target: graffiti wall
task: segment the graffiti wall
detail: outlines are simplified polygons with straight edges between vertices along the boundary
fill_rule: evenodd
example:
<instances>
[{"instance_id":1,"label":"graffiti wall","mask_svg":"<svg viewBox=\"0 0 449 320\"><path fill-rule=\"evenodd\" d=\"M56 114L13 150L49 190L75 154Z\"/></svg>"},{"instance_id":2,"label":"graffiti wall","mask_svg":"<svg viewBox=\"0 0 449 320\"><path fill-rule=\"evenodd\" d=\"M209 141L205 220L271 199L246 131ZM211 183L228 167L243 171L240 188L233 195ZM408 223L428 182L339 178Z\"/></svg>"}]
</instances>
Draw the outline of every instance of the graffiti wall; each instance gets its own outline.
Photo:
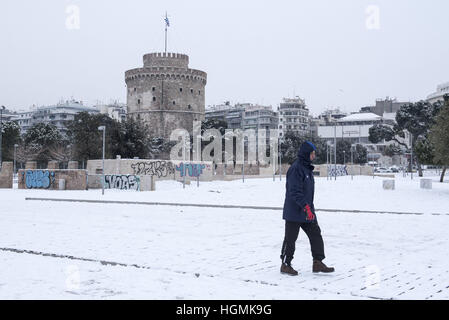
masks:
<instances>
[{"instance_id":1,"label":"graffiti wall","mask_svg":"<svg viewBox=\"0 0 449 320\"><path fill-rule=\"evenodd\" d=\"M104 180L105 178L105 188L108 189L131 190L134 190L139 191L140 189L140 177L135 175L105 175Z\"/></svg>"},{"instance_id":2,"label":"graffiti wall","mask_svg":"<svg viewBox=\"0 0 449 320\"><path fill-rule=\"evenodd\" d=\"M69 190L87 190L87 170L52 170L26 169L24 170L19 170L18 175L18 189L39 189L58 190L60 187L59 180L64 180L64 189Z\"/></svg>"},{"instance_id":3,"label":"graffiti wall","mask_svg":"<svg viewBox=\"0 0 449 320\"><path fill-rule=\"evenodd\" d=\"M105 175L129 175L140 176L142 185L142 177L151 177L156 180L178 180L183 177L190 179L200 179L200 181L210 181L213 177L213 173L212 162L186 161L158 160L136 159L124 159L119 158L115 159L106 159L104 166ZM102 160L89 160L87 164L87 169L90 175L94 175L101 174L102 170Z\"/></svg>"},{"instance_id":4,"label":"graffiti wall","mask_svg":"<svg viewBox=\"0 0 449 320\"><path fill-rule=\"evenodd\" d=\"M331 165L333 166L328 166L328 168L329 176L333 177L337 176L344 176L348 175L347 166L345 165L335 165L337 166Z\"/></svg>"}]
</instances>

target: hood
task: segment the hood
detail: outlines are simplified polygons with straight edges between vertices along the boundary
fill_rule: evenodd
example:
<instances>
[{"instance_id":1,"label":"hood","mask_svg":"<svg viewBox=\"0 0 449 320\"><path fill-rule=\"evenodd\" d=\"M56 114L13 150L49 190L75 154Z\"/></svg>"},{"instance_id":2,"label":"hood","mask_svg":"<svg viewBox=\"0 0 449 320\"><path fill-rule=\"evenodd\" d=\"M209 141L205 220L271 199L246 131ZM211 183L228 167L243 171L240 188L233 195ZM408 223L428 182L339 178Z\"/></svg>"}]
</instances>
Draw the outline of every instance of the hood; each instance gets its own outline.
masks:
<instances>
[{"instance_id":1,"label":"hood","mask_svg":"<svg viewBox=\"0 0 449 320\"><path fill-rule=\"evenodd\" d=\"M298 159L301 164L307 167L312 170L314 169L310 160L310 154L314 151L316 151L316 148L313 143L307 141L303 143L298 151Z\"/></svg>"}]
</instances>

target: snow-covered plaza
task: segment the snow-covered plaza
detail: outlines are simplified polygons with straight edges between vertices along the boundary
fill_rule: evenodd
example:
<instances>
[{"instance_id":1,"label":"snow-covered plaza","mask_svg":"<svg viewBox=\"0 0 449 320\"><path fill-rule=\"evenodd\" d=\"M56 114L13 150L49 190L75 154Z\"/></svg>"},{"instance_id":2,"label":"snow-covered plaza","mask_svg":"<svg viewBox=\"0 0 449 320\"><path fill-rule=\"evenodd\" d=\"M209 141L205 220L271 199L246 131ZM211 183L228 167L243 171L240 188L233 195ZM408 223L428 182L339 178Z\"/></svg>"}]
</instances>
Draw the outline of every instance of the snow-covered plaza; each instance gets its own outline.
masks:
<instances>
[{"instance_id":1,"label":"snow-covered plaza","mask_svg":"<svg viewBox=\"0 0 449 320\"><path fill-rule=\"evenodd\" d=\"M195 182L183 188L179 182L171 181L158 182L154 192L106 190L103 197L100 190L80 191L55 191L6 189L0 190L0 299L449 299L449 183L437 183L438 175L433 176L433 190L421 190L418 176L413 179L397 174L395 190L383 190L381 177L342 177L329 181L325 178L316 178L315 205L325 244L326 264L336 268L336 273L328 275L313 274L309 243L304 233L300 232L293 266L301 273L298 277L280 275L280 252L284 234L284 223L281 210L195 207L41 201L25 200L27 197L206 204L283 207L286 179L252 179L229 181L202 182L198 188ZM378 211L391 213L349 212L343 210ZM338 209L342 212L318 211L320 209ZM390 212L403 212L412 214L395 214Z\"/></svg>"}]
</instances>

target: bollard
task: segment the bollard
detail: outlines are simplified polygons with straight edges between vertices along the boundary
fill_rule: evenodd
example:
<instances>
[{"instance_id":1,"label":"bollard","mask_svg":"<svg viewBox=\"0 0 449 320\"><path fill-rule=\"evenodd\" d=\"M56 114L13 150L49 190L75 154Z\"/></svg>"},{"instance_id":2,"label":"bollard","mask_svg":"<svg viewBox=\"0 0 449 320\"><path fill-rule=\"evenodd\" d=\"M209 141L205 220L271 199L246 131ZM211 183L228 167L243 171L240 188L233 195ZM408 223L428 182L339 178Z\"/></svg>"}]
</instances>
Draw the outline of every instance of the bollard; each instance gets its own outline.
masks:
<instances>
[{"instance_id":1,"label":"bollard","mask_svg":"<svg viewBox=\"0 0 449 320\"><path fill-rule=\"evenodd\" d=\"M421 179L420 182L420 188L423 189L432 189L432 180L430 179Z\"/></svg>"},{"instance_id":2,"label":"bollard","mask_svg":"<svg viewBox=\"0 0 449 320\"><path fill-rule=\"evenodd\" d=\"M65 179L60 179L58 180L59 186L59 190L65 190L66 186L64 185L66 184L65 181L66 183Z\"/></svg>"},{"instance_id":3,"label":"bollard","mask_svg":"<svg viewBox=\"0 0 449 320\"><path fill-rule=\"evenodd\" d=\"M395 180L391 180L391 179L389 180L383 180L383 189L386 190L395 190Z\"/></svg>"}]
</instances>

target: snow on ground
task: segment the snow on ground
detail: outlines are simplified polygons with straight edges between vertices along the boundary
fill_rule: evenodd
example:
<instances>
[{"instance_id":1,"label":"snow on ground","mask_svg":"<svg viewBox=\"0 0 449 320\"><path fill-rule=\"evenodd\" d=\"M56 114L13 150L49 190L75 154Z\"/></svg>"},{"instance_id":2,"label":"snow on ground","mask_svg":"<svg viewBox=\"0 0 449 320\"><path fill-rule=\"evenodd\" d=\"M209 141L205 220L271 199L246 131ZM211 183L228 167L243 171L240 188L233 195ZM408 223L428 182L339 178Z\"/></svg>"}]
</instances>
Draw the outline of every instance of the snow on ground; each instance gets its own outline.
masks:
<instances>
[{"instance_id":1,"label":"snow on ground","mask_svg":"<svg viewBox=\"0 0 449 320\"><path fill-rule=\"evenodd\" d=\"M105 197L98 191L0 190L0 298L7 299L232 299L449 299L448 215L403 215L368 213L317 212L325 243L326 263L336 267L335 275L316 275L311 273L310 247L305 234L301 231L297 244L297 251L293 263L300 273L300 277L290 277L279 274L280 261L279 257L284 229L281 211L109 204L24 201L24 197L39 197L225 204L283 206L285 182L271 179L253 179L224 182L201 182L199 189L194 182L184 190L181 184L173 181L158 182L156 192L106 191ZM324 208L437 213L449 213L449 184L438 184L436 175L433 190L420 190L418 177L412 181L397 175L395 191L382 190L382 177L343 177L331 182L324 178L316 178L316 208ZM115 266L89 261L4 251L8 248L72 256L77 258L118 262L128 266Z\"/></svg>"}]
</instances>

